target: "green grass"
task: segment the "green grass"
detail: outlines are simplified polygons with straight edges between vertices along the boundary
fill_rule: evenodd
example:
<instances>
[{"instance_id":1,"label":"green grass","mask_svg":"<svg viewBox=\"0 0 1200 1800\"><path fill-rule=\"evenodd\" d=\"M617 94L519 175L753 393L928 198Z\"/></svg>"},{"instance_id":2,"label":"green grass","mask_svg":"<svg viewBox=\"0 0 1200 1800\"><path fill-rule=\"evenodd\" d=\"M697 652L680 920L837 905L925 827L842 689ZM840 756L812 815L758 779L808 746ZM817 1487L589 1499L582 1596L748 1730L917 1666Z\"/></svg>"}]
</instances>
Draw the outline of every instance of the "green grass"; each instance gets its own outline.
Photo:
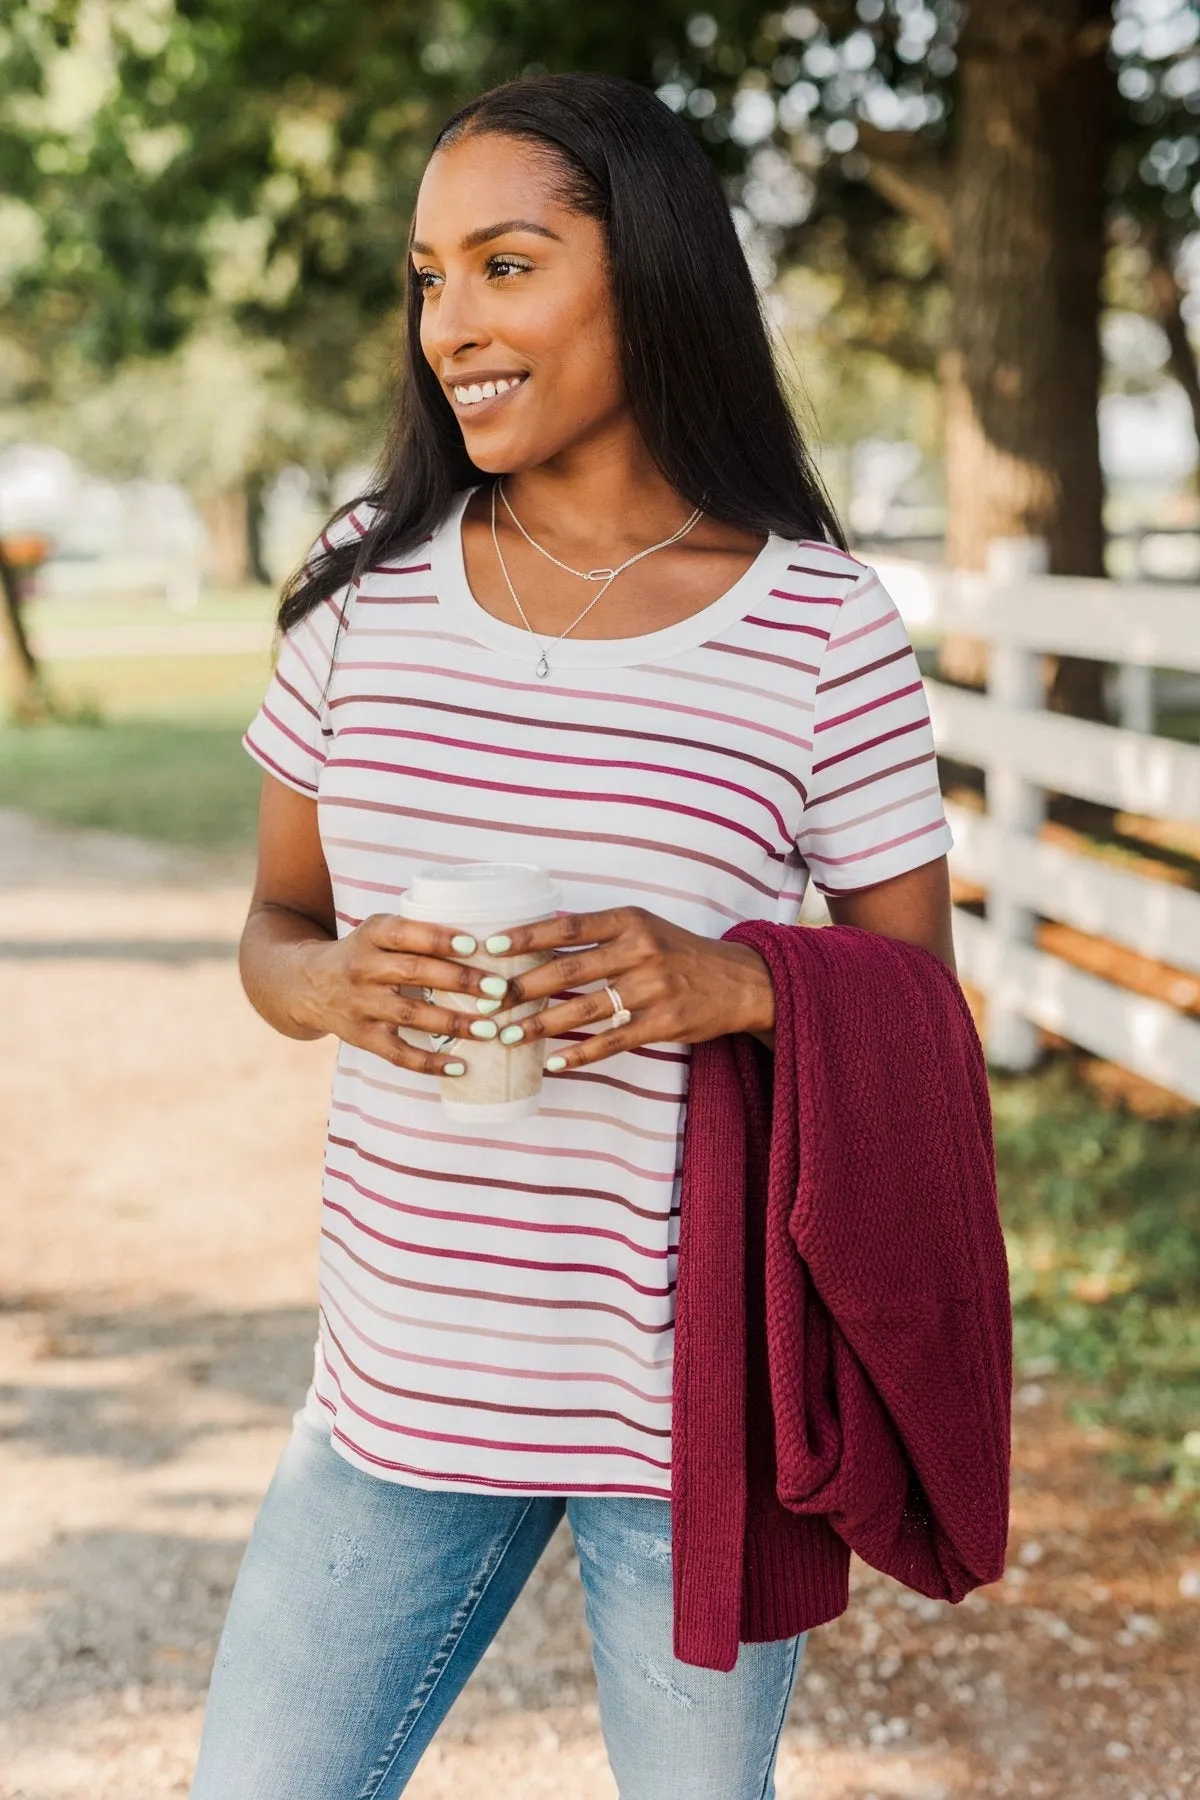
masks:
<instances>
[{"instance_id":1,"label":"green grass","mask_svg":"<svg viewBox=\"0 0 1200 1800\"><path fill-rule=\"evenodd\" d=\"M17 808L61 824L109 830L192 848L226 850L253 846L260 776L240 744L238 727L224 723L139 719L92 724L53 723L27 729L0 729L0 806Z\"/></svg>"},{"instance_id":2,"label":"green grass","mask_svg":"<svg viewBox=\"0 0 1200 1800\"><path fill-rule=\"evenodd\" d=\"M1174 1502L1200 1503L1200 1125L1200 1113L1175 1121L1150 1120L1101 1105L1076 1076L1069 1058L1059 1058L1036 1076L993 1080L998 1172L1013 1284L1018 1381L1058 1371L1069 1380L1078 1416L1124 1431L1130 1449L1122 1458L1127 1471L1162 1485Z\"/></svg>"},{"instance_id":3,"label":"green grass","mask_svg":"<svg viewBox=\"0 0 1200 1800\"><path fill-rule=\"evenodd\" d=\"M82 629L101 630L107 627L155 626L223 622L250 623L261 621L273 622L279 596L269 587L253 586L244 588L203 590L194 607L175 611L162 598L109 596L31 600L24 613L31 632Z\"/></svg>"}]
</instances>

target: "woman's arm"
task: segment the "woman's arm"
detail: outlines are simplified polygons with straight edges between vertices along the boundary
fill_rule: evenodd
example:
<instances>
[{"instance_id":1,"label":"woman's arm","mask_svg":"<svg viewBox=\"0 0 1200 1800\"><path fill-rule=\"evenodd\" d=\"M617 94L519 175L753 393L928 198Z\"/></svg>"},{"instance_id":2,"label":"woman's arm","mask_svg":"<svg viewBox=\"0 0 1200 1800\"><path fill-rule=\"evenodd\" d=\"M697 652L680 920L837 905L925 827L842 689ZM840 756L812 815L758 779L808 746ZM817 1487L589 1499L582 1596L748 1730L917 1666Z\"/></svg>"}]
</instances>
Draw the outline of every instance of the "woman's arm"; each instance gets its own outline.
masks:
<instances>
[{"instance_id":1,"label":"woman's arm","mask_svg":"<svg viewBox=\"0 0 1200 1800\"><path fill-rule=\"evenodd\" d=\"M827 896L831 917L836 924L861 928L926 949L941 959L952 972L956 972L952 932L952 914L948 868L945 856L919 868L857 892Z\"/></svg>"},{"instance_id":2,"label":"woman's arm","mask_svg":"<svg viewBox=\"0 0 1200 1800\"><path fill-rule=\"evenodd\" d=\"M465 1017L403 990L430 988L480 997L487 972L460 959L475 952L475 942L467 935L385 914L371 916L341 938L337 937L332 888L319 837L316 801L265 775L260 810L258 872L239 954L244 990L257 1011L283 1035L308 1040L331 1033L405 1068L433 1074L461 1072L463 1064L454 1056L417 1048L396 1032L401 1025L449 1038L463 1029Z\"/></svg>"}]
</instances>

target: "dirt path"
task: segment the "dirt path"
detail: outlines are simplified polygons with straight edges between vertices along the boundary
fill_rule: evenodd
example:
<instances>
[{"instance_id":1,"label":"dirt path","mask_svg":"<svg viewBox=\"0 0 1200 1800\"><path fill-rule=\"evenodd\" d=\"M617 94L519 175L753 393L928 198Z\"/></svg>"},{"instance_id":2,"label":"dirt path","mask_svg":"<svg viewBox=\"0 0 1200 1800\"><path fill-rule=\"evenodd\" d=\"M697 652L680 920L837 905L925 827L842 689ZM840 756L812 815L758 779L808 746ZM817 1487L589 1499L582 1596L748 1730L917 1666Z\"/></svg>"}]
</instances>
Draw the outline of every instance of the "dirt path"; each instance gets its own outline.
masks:
<instances>
[{"instance_id":1,"label":"dirt path","mask_svg":"<svg viewBox=\"0 0 1200 1800\"><path fill-rule=\"evenodd\" d=\"M242 871L0 819L0 1063L5 1125L0 1141L0 1677L1 1800L158 1800L186 1794L212 1649L242 1545L306 1376L311 1340L317 1182L329 1049L278 1040L250 1013L237 988L232 952L243 904ZM1055 1396L1027 1385L1019 1408L1013 1563L1007 1579L954 1610L922 1601L860 1568L851 1614L813 1639L780 1754L779 1800L944 1800L1006 1794L1050 1800L1181 1800L1200 1793L1195 1697L1200 1659L1200 1556L1183 1531L1103 1474L1098 1444L1067 1423ZM416 1800L614 1800L599 1732L570 1542L559 1536L409 1790Z\"/></svg>"}]
</instances>

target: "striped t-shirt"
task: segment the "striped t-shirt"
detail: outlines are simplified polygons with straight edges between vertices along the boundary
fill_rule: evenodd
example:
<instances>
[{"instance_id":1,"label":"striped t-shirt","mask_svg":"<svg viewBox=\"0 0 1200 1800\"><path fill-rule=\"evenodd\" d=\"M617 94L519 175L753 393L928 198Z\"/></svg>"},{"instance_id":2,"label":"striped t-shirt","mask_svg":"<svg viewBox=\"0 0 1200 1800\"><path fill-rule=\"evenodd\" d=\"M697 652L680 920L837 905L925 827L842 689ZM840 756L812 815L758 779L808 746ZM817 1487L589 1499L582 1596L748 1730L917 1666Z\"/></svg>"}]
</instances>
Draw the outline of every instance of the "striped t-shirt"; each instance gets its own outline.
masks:
<instances>
[{"instance_id":1,"label":"striped t-shirt","mask_svg":"<svg viewBox=\"0 0 1200 1800\"><path fill-rule=\"evenodd\" d=\"M635 904L712 939L742 919L795 922L809 872L828 893L865 888L941 856L949 847L919 671L896 608L871 569L829 545L773 538L727 593L688 619L634 638L565 640L551 647L549 678L533 675L539 649L524 629L494 618L471 595L461 548L462 494L433 538L322 604L289 633L246 746L271 775L315 799L340 931L396 906L414 872L426 866L519 861L548 867L572 912ZM435 1081L343 1044L333 1082L323 1194L319 1335L310 1405L324 1409L338 1450L355 1465L415 1486L539 1493L669 1494L672 1343L680 1161L689 1048L662 1041L547 1079L539 1112L511 1126L474 1126L442 1110ZM364 529L353 512L337 533Z\"/></svg>"}]
</instances>

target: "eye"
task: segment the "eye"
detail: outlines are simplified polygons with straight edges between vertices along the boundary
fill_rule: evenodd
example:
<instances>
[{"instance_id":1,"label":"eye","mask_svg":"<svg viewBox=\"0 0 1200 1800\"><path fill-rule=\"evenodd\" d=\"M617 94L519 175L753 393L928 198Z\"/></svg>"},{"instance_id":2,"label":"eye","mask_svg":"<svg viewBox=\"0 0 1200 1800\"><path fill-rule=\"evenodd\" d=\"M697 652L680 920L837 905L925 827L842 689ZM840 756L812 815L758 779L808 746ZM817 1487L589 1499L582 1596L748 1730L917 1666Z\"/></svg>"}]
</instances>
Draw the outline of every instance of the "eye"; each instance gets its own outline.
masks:
<instances>
[{"instance_id":1,"label":"eye","mask_svg":"<svg viewBox=\"0 0 1200 1800\"><path fill-rule=\"evenodd\" d=\"M422 294L427 294L442 279L435 270L414 268L413 275L417 289Z\"/></svg>"},{"instance_id":2,"label":"eye","mask_svg":"<svg viewBox=\"0 0 1200 1800\"><path fill-rule=\"evenodd\" d=\"M490 277L503 280L517 274L530 272L533 265L529 262L513 255L499 254L488 259L487 268Z\"/></svg>"}]
</instances>

